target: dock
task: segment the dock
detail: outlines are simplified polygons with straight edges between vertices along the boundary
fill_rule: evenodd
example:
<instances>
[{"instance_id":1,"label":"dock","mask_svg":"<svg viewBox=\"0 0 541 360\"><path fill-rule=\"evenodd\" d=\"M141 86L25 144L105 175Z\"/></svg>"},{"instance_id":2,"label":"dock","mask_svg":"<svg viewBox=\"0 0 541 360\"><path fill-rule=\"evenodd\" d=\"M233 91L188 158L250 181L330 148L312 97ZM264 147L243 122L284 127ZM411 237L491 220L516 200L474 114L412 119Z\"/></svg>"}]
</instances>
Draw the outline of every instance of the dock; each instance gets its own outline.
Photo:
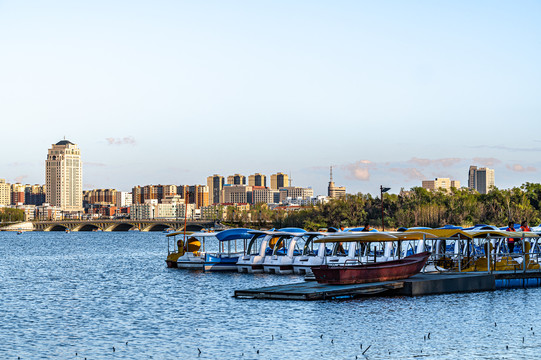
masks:
<instances>
[{"instance_id":1,"label":"dock","mask_svg":"<svg viewBox=\"0 0 541 360\"><path fill-rule=\"evenodd\" d=\"M407 279L363 284L338 285L322 284L313 281L242 290L235 290L233 297L243 299L265 299L288 300L321 300L344 299L378 295L387 296L417 296L453 293L489 291L505 288L530 287L541 286L541 272L537 271L531 272L517 272L510 271L494 273L456 273L418 274Z\"/></svg>"}]
</instances>

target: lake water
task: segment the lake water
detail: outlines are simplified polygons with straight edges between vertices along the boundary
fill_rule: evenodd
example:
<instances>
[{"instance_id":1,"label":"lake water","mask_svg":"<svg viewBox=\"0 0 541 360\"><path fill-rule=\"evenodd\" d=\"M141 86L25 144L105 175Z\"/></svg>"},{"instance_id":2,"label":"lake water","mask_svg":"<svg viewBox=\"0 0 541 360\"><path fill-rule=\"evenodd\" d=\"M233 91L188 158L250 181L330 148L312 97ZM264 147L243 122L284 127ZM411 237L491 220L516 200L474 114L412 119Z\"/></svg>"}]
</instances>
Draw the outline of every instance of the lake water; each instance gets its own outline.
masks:
<instances>
[{"instance_id":1,"label":"lake water","mask_svg":"<svg viewBox=\"0 0 541 360\"><path fill-rule=\"evenodd\" d=\"M240 300L232 298L234 290L301 281L298 276L227 274L197 272L165 268L166 240L162 233L88 233L34 232L21 234L0 231L0 359L7 359L166 359L179 358L196 359L356 359L452 359L465 358L488 359L537 359L541 345L541 290L536 288L477 293L416 297L370 298L357 300L304 302L293 301Z\"/></svg>"}]
</instances>

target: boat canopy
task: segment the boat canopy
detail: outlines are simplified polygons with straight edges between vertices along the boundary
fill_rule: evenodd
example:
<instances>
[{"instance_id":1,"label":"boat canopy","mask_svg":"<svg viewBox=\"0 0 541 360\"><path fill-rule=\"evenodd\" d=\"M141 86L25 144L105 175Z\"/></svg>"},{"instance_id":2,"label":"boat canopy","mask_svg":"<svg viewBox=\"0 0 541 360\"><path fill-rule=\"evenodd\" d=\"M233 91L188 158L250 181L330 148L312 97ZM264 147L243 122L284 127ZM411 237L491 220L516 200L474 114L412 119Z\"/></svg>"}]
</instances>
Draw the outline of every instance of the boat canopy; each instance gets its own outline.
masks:
<instances>
[{"instance_id":1,"label":"boat canopy","mask_svg":"<svg viewBox=\"0 0 541 360\"><path fill-rule=\"evenodd\" d=\"M432 238L436 237L428 233L420 232L347 232L345 233L339 233L335 235L330 235L320 239L315 240L314 243L326 243L349 242L387 242L407 240L420 240L424 238Z\"/></svg>"},{"instance_id":2,"label":"boat canopy","mask_svg":"<svg viewBox=\"0 0 541 360\"><path fill-rule=\"evenodd\" d=\"M455 225L451 225L447 224L449 225L443 225L445 226L438 228L441 229L447 229L460 230L464 229L460 226Z\"/></svg>"},{"instance_id":3,"label":"boat canopy","mask_svg":"<svg viewBox=\"0 0 541 360\"><path fill-rule=\"evenodd\" d=\"M330 234L326 232L316 231L308 231L303 234L304 235L318 235L329 236Z\"/></svg>"},{"instance_id":4,"label":"boat canopy","mask_svg":"<svg viewBox=\"0 0 541 360\"><path fill-rule=\"evenodd\" d=\"M291 227L287 228L283 228L276 230L280 232L284 232L297 233L306 232L306 230L299 228L294 227Z\"/></svg>"},{"instance_id":5,"label":"boat canopy","mask_svg":"<svg viewBox=\"0 0 541 360\"><path fill-rule=\"evenodd\" d=\"M252 229L242 228L237 228L233 229L230 229L224 230L216 234L216 238L220 241L228 241L237 240L250 239L253 237L253 233L251 233Z\"/></svg>"},{"instance_id":6,"label":"boat canopy","mask_svg":"<svg viewBox=\"0 0 541 360\"><path fill-rule=\"evenodd\" d=\"M437 238L443 239L455 237L462 238L531 238L535 238L540 236L533 232L513 232L498 230L469 230L447 229L429 229L423 230L420 229L413 232L417 232L430 234ZM411 232L409 230L404 233Z\"/></svg>"},{"instance_id":7,"label":"boat canopy","mask_svg":"<svg viewBox=\"0 0 541 360\"><path fill-rule=\"evenodd\" d=\"M191 235L195 233L191 232L177 231L179 232L175 232L167 234L166 237L168 237L180 235Z\"/></svg>"},{"instance_id":8,"label":"boat canopy","mask_svg":"<svg viewBox=\"0 0 541 360\"><path fill-rule=\"evenodd\" d=\"M365 228L363 227L358 227L354 228L347 228L342 231L344 232L358 232L363 230ZM367 231L373 232L377 232L378 230L374 228L369 228L371 229Z\"/></svg>"}]
</instances>

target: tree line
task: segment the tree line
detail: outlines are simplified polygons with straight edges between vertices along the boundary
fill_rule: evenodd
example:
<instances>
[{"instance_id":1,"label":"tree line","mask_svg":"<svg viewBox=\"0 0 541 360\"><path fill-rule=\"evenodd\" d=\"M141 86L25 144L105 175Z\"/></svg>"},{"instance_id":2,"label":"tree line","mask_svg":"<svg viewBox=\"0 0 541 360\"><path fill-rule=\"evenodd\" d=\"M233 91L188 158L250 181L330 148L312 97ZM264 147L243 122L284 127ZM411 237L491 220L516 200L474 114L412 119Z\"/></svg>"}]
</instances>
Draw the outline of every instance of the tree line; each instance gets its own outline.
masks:
<instances>
[{"instance_id":1,"label":"tree line","mask_svg":"<svg viewBox=\"0 0 541 360\"><path fill-rule=\"evenodd\" d=\"M0 208L0 222L19 222L24 221L24 211L20 209L6 208Z\"/></svg>"},{"instance_id":2,"label":"tree line","mask_svg":"<svg viewBox=\"0 0 541 360\"><path fill-rule=\"evenodd\" d=\"M452 188L450 192L440 191L429 191L421 187L415 187L408 191L402 191L398 194L383 194L383 208L385 229L396 229L400 227L439 227L449 224L463 226L471 226L477 224L490 224L498 226L506 226L509 220L518 223L526 219L532 227L541 224L541 184L533 183L526 183L519 187L503 190L495 188L486 195L464 188ZM238 213L234 220L238 224L260 223L271 224L276 228L292 226L313 230L331 227L358 227L367 222L373 227L382 228L382 203L381 198L359 193L354 195L348 194L344 199L334 199L326 203L300 209L296 211L270 210L259 204L249 211Z\"/></svg>"}]
</instances>

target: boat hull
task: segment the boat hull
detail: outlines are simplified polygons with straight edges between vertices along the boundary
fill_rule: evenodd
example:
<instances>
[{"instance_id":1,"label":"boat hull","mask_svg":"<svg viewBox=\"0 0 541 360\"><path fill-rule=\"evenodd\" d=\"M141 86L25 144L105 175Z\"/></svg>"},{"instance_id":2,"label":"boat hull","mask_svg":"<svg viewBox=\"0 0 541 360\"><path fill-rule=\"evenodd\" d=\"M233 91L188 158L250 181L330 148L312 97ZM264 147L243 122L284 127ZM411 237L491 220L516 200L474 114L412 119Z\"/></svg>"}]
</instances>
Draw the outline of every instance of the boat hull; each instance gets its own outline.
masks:
<instances>
[{"instance_id":1,"label":"boat hull","mask_svg":"<svg viewBox=\"0 0 541 360\"><path fill-rule=\"evenodd\" d=\"M204 268L205 271L237 271L237 262L240 256L230 256L232 257L218 255L216 256L207 254L205 261Z\"/></svg>"},{"instance_id":2,"label":"boat hull","mask_svg":"<svg viewBox=\"0 0 541 360\"><path fill-rule=\"evenodd\" d=\"M430 251L409 256L399 260L387 261L363 265L352 265L334 266L324 265L312 267L312 271L318 283L333 284L356 284L405 279L419 273L430 256Z\"/></svg>"}]
</instances>

